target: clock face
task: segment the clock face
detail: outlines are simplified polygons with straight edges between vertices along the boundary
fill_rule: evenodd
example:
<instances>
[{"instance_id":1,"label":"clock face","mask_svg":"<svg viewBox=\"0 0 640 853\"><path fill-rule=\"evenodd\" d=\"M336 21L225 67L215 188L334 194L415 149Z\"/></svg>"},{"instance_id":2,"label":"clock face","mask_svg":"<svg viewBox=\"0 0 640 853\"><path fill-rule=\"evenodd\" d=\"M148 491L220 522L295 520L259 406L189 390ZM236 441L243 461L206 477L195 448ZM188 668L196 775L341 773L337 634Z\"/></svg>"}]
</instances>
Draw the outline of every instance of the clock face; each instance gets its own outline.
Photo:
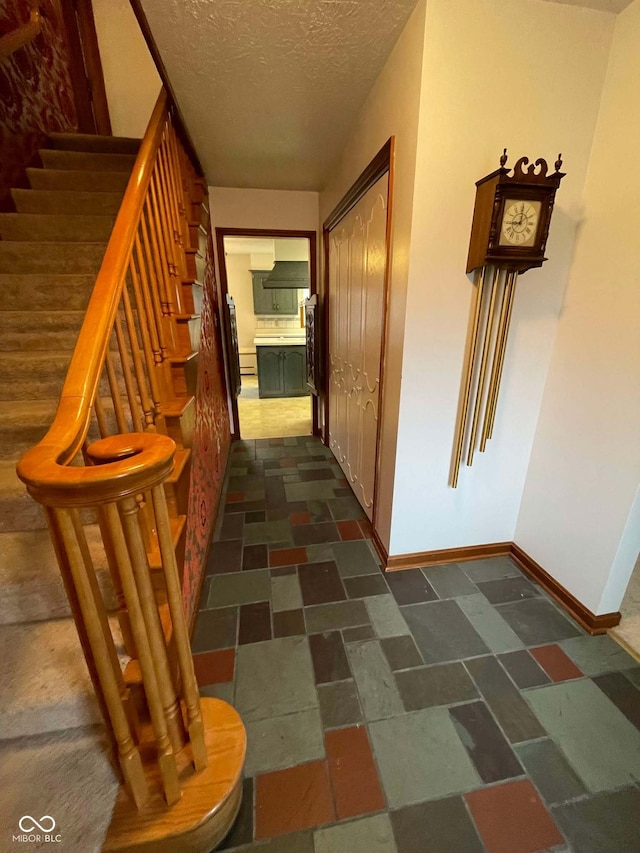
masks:
<instances>
[{"instance_id":1,"label":"clock face","mask_svg":"<svg viewBox=\"0 0 640 853\"><path fill-rule=\"evenodd\" d=\"M499 245L506 246L530 247L535 244L540 214L541 202L534 200L523 200L507 199L505 203L501 226Z\"/></svg>"}]
</instances>

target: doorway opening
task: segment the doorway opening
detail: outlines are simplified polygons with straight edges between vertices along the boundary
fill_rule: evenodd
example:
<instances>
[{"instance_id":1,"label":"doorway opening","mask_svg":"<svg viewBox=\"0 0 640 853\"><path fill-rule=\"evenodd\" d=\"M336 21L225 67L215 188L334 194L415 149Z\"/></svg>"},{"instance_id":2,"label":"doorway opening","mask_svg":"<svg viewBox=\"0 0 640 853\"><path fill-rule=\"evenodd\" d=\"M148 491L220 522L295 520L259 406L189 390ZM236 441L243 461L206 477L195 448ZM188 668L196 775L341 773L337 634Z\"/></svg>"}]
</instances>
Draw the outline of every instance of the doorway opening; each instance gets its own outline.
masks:
<instances>
[{"instance_id":1,"label":"doorway opening","mask_svg":"<svg viewBox=\"0 0 640 853\"><path fill-rule=\"evenodd\" d=\"M227 361L229 367L234 438L252 439L310 435L314 432L315 399L308 385L308 368L305 317L305 301L316 292L315 232L241 230L237 229L216 229L222 298L227 309L226 324Z\"/></svg>"}]
</instances>

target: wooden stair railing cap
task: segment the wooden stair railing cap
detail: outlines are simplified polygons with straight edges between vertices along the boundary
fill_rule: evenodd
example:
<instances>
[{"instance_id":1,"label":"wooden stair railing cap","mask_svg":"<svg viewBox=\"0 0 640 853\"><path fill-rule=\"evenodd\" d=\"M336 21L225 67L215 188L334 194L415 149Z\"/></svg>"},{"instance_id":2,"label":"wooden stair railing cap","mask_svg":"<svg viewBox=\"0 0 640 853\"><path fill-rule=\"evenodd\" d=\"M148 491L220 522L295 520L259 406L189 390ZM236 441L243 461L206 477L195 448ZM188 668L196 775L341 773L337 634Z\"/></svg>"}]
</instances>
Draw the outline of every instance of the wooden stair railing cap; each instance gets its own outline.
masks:
<instances>
[{"instance_id":1,"label":"wooden stair railing cap","mask_svg":"<svg viewBox=\"0 0 640 853\"><path fill-rule=\"evenodd\" d=\"M117 311L139 222L167 118L167 95L163 88L159 95L134 165L105 253L71 360L53 423L43 439L23 456L17 467L18 475L38 502L53 505L84 505L109 501L156 482L156 472L171 466L175 446L172 440L156 434L134 434L112 437L109 449L112 458L120 456L126 446L134 447L133 454L114 462L78 468L68 464L82 447L89 427L91 412Z\"/></svg>"}]
</instances>

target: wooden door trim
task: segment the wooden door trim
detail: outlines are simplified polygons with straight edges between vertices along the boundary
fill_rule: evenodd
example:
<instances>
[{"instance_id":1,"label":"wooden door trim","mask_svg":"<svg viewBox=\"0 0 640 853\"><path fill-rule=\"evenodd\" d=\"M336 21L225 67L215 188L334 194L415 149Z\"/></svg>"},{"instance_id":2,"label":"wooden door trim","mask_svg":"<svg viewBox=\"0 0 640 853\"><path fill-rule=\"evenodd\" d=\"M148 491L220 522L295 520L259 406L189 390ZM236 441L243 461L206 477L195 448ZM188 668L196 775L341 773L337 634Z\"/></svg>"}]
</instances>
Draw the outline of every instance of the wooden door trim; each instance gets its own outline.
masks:
<instances>
[{"instance_id":1,"label":"wooden door trim","mask_svg":"<svg viewBox=\"0 0 640 853\"><path fill-rule=\"evenodd\" d=\"M330 328L329 294L330 288L329 263L329 234L381 177L388 173L388 186L386 236L387 252L385 266L383 290L383 313L381 343L378 420L376 431L376 450L373 497L372 524L375 537L380 541L377 526L377 498L379 487L379 464L382 424L388 317L389 311L389 287L392 246L393 196L394 178L395 136L391 136L357 178L323 223L323 256L324 260L323 279L324 333L325 342L323 363L324 363L323 397L324 443L329 447L329 434Z\"/></svg>"},{"instance_id":2,"label":"wooden door trim","mask_svg":"<svg viewBox=\"0 0 640 853\"><path fill-rule=\"evenodd\" d=\"M221 299L221 306L225 307L228 290L228 281L224 249L224 238L236 236L243 237L290 238L305 238L309 240L310 296L317 293L317 231L281 229L267 229L216 227L215 229ZM228 372L229 356L228 342L225 335L223 342L225 358L225 378L227 386L228 396L231 400L231 408L234 427L231 438L238 441L241 437L237 399L229 393L230 385ZM312 435L319 435L318 398L310 394L312 406Z\"/></svg>"}]
</instances>

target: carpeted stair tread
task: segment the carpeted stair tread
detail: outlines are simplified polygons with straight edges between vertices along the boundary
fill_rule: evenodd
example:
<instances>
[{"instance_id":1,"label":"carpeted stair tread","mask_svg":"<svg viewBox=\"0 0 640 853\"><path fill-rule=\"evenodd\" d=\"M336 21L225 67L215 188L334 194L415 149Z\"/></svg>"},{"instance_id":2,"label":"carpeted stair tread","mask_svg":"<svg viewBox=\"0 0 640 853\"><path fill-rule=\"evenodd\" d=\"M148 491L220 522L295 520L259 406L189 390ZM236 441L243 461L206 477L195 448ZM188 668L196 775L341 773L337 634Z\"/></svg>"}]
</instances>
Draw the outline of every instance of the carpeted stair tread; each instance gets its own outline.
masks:
<instances>
[{"instance_id":1,"label":"carpeted stair tread","mask_svg":"<svg viewBox=\"0 0 640 853\"><path fill-rule=\"evenodd\" d=\"M95 274L22 273L0 274L0 311L23 310L56 310L62 307L68 310L86 310L87 305L95 283Z\"/></svg>"},{"instance_id":2,"label":"carpeted stair tread","mask_svg":"<svg viewBox=\"0 0 640 853\"><path fill-rule=\"evenodd\" d=\"M35 190L49 190L99 192L123 192L129 180L129 173L123 172L68 170L33 168L28 168L26 172L31 188Z\"/></svg>"},{"instance_id":3,"label":"carpeted stair tread","mask_svg":"<svg viewBox=\"0 0 640 853\"><path fill-rule=\"evenodd\" d=\"M15 461L6 461L0 462L0 533L46 529L47 524L43 509L28 494L24 485L19 479L15 470Z\"/></svg>"},{"instance_id":4,"label":"carpeted stair tread","mask_svg":"<svg viewBox=\"0 0 640 853\"><path fill-rule=\"evenodd\" d=\"M48 530L0 533L0 588L2 592L0 599L0 625L64 618L70 616L70 609ZM86 525L84 530L99 585L108 610L116 610L116 602L98 525Z\"/></svg>"},{"instance_id":5,"label":"carpeted stair tread","mask_svg":"<svg viewBox=\"0 0 640 853\"><path fill-rule=\"evenodd\" d=\"M66 242L108 242L116 215L96 215L88 216L15 213L0 213L0 238L7 241Z\"/></svg>"},{"instance_id":6,"label":"carpeted stair tread","mask_svg":"<svg viewBox=\"0 0 640 853\"><path fill-rule=\"evenodd\" d=\"M82 191L70 190L66 191L26 189L20 188L11 190L11 195L17 211L21 213L75 215L79 216L88 215L116 215L120 207L124 190L104 192Z\"/></svg>"},{"instance_id":7,"label":"carpeted stair tread","mask_svg":"<svg viewBox=\"0 0 640 853\"><path fill-rule=\"evenodd\" d=\"M33 401L0 401L0 461L17 461L26 450L38 443L45 434L52 423L59 400L52 398Z\"/></svg>"},{"instance_id":8,"label":"carpeted stair tread","mask_svg":"<svg viewBox=\"0 0 640 853\"><path fill-rule=\"evenodd\" d=\"M49 169L79 170L90 171L111 171L131 173L137 156L129 154L75 151L48 149L40 149L39 154L44 168Z\"/></svg>"},{"instance_id":9,"label":"carpeted stair tread","mask_svg":"<svg viewBox=\"0 0 640 853\"><path fill-rule=\"evenodd\" d=\"M72 350L85 315L83 311L9 311L2 314L3 331L0 340L0 351L15 351Z\"/></svg>"},{"instance_id":10,"label":"carpeted stair tread","mask_svg":"<svg viewBox=\"0 0 640 853\"><path fill-rule=\"evenodd\" d=\"M100 267L106 246L105 242L82 243L64 242L25 242L0 240L0 273L42 273L51 272L96 275ZM65 307L62 301L61 293L59 307Z\"/></svg>"},{"instance_id":11,"label":"carpeted stair tread","mask_svg":"<svg viewBox=\"0 0 640 853\"><path fill-rule=\"evenodd\" d=\"M135 138L107 136L92 134L58 133L54 132L48 136L51 147L61 150L103 153L137 154L141 140Z\"/></svg>"},{"instance_id":12,"label":"carpeted stair tread","mask_svg":"<svg viewBox=\"0 0 640 853\"><path fill-rule=\"evenodd\" d=\"M0 352L0 400L29 400L56 397L60 394L72 353L71 351L37 351L33 352Z\"/></svg>"},{"instance_id":13,"label":"carpeted stair tread","mask_svg":"<svg viewBox=\"0 0 640 853\"><path fill-rule=\"evenodd\" d=\"M102 850L119 789L119 785L109 760L109 751L103 727L91 726L0 742L0 824L5 832L5 838L20 834L19 822L26 812L32 814L37 820L45 813L52 816L56 823L54 835L59 834L61 843L8 843L4 850L23 848L30 851L60 848L64 852L98 853Z\"/></svg>"},{"instance_id":14,"label":"carpeted stair tread","mask_svg":"<svg viewBox=\"0 0 640 853\"><path fill-rule=\"evenodd\" d=\"M73 619L56 620L0 626L0 647L11 652L0 657L0 736L2 740L98 723L101 718Z\"/></svg>"}]
</instances>

